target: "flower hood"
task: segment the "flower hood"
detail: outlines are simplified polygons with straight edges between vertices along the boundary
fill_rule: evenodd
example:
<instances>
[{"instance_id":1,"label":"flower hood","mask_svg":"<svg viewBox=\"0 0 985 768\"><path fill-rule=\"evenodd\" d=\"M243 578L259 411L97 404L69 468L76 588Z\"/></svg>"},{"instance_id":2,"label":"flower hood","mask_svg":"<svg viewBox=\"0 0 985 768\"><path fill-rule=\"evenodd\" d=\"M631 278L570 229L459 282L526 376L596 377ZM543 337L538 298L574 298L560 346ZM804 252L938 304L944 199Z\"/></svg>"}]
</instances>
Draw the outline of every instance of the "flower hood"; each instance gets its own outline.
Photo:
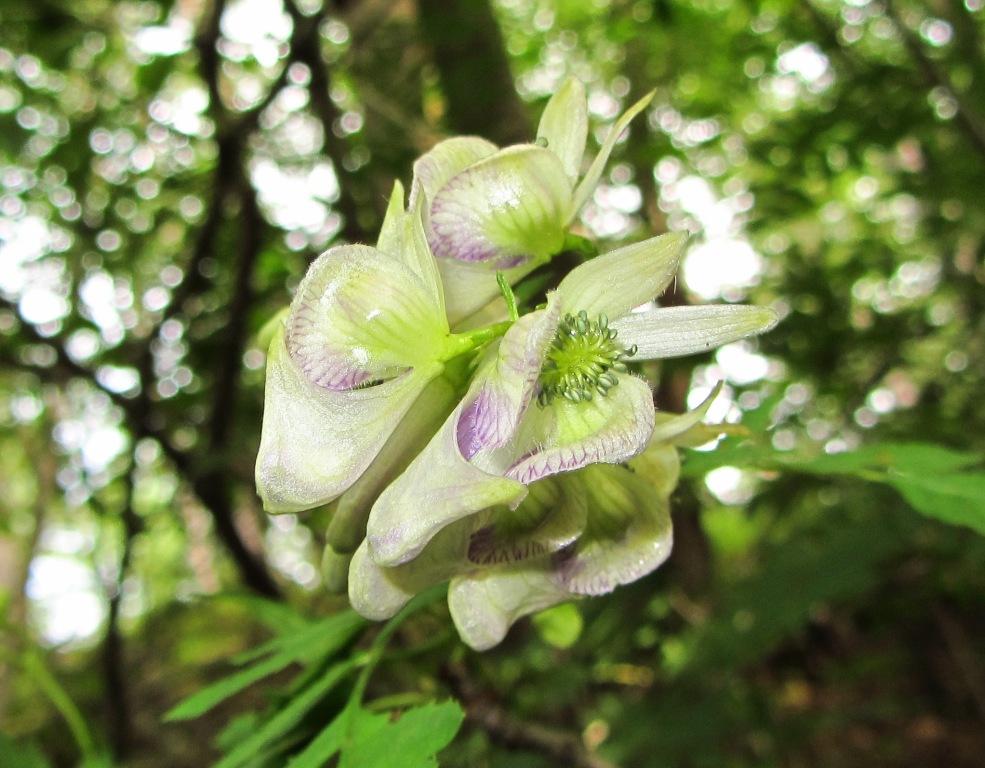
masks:
<instances>
[{"instance_id":1,"label":"flower hood","mask_svg":"<svg viewBox=\"0 0 985 768\"><path fill-rule=\"evenodd\" d=\"M513 282L563 250L567 231L598 183L612 149L630 121L650 103L652 93L631 106L611 127L597 155L583 176L581 171L588 130L587 102L583 83L570 77L547 103L538 127L536 143L499 148L481 137L456 137L440 142L414 164L414 189L425 197L425 227L445 284L453 288L469 285L470 291L455 290L447 309L450 321L456 323L477 311L497 295L494 271L501 270Z\"/></svg>"},{"instance_id":2,"label":"flower hood","mask_svg":"<svg viewBox=\"0 0 985 768\"><path fill-rule=\"evenodd\" d=\"M275 332L269 348L261 442L256 467L256 486L268 512L293 512L325 504L340 495L358 479L432 379L442 372L450 340L440 276L424 235L419 208L404 214L402 189L397 185L377 246L345 245L330 249L314 261L300 285L286 317Z\"/></svg>"}]
</instances>

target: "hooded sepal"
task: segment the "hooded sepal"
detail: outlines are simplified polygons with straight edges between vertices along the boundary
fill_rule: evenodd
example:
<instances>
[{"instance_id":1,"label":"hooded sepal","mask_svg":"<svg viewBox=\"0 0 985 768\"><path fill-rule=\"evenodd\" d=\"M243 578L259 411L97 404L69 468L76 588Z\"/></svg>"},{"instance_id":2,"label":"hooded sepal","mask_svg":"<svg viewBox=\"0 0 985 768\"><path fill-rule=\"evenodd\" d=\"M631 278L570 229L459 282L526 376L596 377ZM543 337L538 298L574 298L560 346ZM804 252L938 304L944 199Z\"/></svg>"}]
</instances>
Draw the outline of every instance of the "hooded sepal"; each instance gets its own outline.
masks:
<instances>
[{"instance_id":1,"label":"hooded sepal","mask_svg":"<svg viewBox=\"0 0 985 768\"><path fill-rule=\"evenodd\" d=\"M475 163L496 153L498 148L490 142L482 138L470 136L462 136L447 139L438 143L413 164L413 182L411 190L410 205L412 209L419 201L418 197L424 197L426 210L438 191L453 177Z\"/></svg>"},{"instance_id":2,"label":"hooded sepal","mask_svg":"<svg viewBox=\"0 0 985 768\"><path fill-rule=\"evenodd\" d=\"M412 368L432 361L448 333L448 325L440 305L424 280L402 261L367 246L347 245L334 248L321 255L310 267L295 296L286 323L286 344L293 360L309 381L328 390L349 390L373 381L389 379Z\"/></svg>"},{"instance_id":3,"label":"hooded sepal","mask_svg":"<svg viewBox=\"0 0 985 768\"><path fill-rule=\"evenodd\" d=\"M500 151L457 174L441 187L430 201L429 240L437 258L484 264L493 269L506 269L523 263L545 261L561 249L565 235L565 211L570 202L571 185L559 158L547 149L533 145L518 145Z\"/></svg>"},{"instance_id":4,"label":"hooded sepal","mask_svg":"<svg viewBox=\"0 0 985 768\"><path fill-rule=\"evenodd\" d=\"M284 332L281 328L275 335L268 352L267 372L261 440L256 467L256 487L267 512L297 512L327 503L348 489L365 470L428 381L440 372L441 364L434 363L414 368L376 386L348 391L336 391L313 384L297 365L287 349Z\"/></svg>"},{"instance_id":5,"label":"hooded sepal","mask_svg":"<svg viewBox=\"0 0 985 768\"><path fill-rule=\"evenodd\" d=\"M353 555L348 577L349 597L353 609L369 620L384 620L393 616L417 594L445 581L461 570L465 562L472 520L462 520L441 530L413 560L394 567L385 567L376 563L370 553L368 543L364 542Z\"/></svg>"},{"instance_id":6,"label":"hooded sepal","mask_svg":"<svg viewBox=\"0 0 985 768\"><path fill-rule=\"evenodd\" d=\"M571 599L571 595L556 583L550 564L546 559L534 565L524 565L506 569L486 569L453 578L449 586L448 603L452 619L462 640L474 650L483 651L493 647L502 641L513 624L522 617Z\"/></svg>"}]
</instances>

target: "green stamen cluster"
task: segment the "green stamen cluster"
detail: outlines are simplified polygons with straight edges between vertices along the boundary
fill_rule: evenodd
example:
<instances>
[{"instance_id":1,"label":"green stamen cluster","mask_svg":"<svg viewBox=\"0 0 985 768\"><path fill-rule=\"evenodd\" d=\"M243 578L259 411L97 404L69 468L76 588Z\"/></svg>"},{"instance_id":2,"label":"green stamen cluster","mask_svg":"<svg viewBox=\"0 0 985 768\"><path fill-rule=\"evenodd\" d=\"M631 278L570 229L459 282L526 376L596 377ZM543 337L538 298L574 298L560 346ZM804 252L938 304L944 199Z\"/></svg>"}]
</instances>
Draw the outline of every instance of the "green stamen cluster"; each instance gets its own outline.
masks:
<instances>
[{"instance_id":1,"label":"green stamen cluster","mask_svg":"<svg viewBox=\"0 0 985 768\"><path fill-rule=\"evenodd\" d=\"M555 397L562 397L572 402L591 401L595 395L605 396L619 382L615 374L627 371L626 360L636 354L637 347L624 348L616 342L617 331L609 327L606 315L600 314L597 320L589 320L586 311L581 311L576 315L566 314L560 323L539 378L540 390L538 401L541 406L549 404Z\"/></svg>"}]
</instances>

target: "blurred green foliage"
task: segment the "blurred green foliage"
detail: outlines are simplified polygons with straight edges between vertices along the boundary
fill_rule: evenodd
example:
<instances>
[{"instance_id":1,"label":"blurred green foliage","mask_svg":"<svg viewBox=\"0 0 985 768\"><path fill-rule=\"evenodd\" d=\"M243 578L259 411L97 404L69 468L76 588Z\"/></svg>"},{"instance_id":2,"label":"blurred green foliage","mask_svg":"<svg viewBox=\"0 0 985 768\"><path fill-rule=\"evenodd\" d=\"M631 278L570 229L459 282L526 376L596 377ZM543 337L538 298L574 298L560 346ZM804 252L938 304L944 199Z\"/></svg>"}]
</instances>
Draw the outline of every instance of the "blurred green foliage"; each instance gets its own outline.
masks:
<instances>
[{"instance_id":1,"label":"blurred green foliage","mask_svg":"<svg viewBox=\"0 0 985 768\"><path fill-rule=\"evenodd\" d=\"M496 23L443 34L441 5L427 1L211 0L16 0L0 5L0 650L0 767L64 766L377 766L491 766L979 766L985 750L985 506L985 420L979 399L985 377L985 13L980 0L496 0ZM318 565L326 514L265 519L251 486L264 383L260 328L285 304L312 257L337 239L373 240L393 178L408 179L414 157L489 109L488 137L504 143L525 135L549 93L570 73L588 84L595 140L620 107L655 86L654 106L623 141L582 222L584 236L608 243L669 229L695 232L688 263L669 301L748 300L774 306L785 320L763 340L653 369L659 407L678 411L726 380L717 418L744 424L713 451L687 450L675 503L676 554L660 572L611 596L563 607L517 627L501 648L479 656L460 647L437 600L382 630L367 626L321 587ZM490 77L471 85L453 72L456 56ZM457 0L455 18L483 18L479 0ZM516 294L536 296L553 277L537 273Z\"/></svg>"}]
</instances>

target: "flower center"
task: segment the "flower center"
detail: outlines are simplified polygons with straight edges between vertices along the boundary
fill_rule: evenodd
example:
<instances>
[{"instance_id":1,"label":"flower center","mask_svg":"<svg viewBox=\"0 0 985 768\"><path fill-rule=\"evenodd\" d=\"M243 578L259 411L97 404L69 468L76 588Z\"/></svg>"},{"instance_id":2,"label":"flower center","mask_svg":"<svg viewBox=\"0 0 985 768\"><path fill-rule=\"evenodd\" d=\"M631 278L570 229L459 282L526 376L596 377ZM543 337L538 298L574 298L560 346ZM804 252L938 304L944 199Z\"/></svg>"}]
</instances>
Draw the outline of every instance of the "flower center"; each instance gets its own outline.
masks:
<instances>
[{"instance_id":1,"label":"flower center","mask_svg":"<svg viewBox=\"0 0 985 768\"><path fill-rule=\"evenodd\" d=\"M625 349L616 341L617 331L609 327L606 315L600 314L596 320L589 320L586 311L581 311L576 315L566 314L560 322L556 335L549 349L539 378L540 390L538 401L541 406L548 405L555 397L562 397L572 402L591 401L595 394L604 396L619 382L616 373L627 372L626 360L637 353L636 345Z\"/></svg>"}]
</instances>

